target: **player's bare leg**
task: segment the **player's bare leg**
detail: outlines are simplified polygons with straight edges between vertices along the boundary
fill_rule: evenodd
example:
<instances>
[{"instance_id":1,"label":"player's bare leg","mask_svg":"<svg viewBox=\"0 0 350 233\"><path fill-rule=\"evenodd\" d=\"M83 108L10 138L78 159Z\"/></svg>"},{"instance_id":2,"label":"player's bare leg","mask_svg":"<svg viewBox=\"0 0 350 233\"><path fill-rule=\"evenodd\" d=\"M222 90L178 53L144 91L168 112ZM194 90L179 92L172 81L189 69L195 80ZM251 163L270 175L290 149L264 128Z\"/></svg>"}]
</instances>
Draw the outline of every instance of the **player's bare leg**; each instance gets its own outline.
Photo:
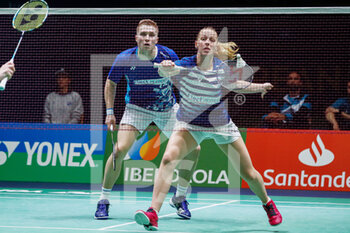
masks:
<instances>
[{"instance_id":1,"label":"player's bare leg","mask_svg":"<svg viewBox=\"0 0 350 233\"><path fill-rule=\"evenodd\" d=\"M113 167L113 158L112 153L109 157L106 163L103 183L103 187L108 189L112 189L114 185L120 174L121 170L122 163L124 158L136 139L139 134L139 131L134 127L130 125L125 124L121 124L119 129L118 132L118 140L116 144L115 143L116 168L114 172Z\"/></svg>"},{"instance_id":2,"label":"player's bare leg","mask_svg":"<svg viewBox=\"0 0 350 233\"><path fill-rule=\"evenodd\" d=\"M198 163L200 152L200 146L197 146L197 148L191 152L180 162L178 166L179 174L179 179L176 188L176 192L173 197L169 200L169 204L176 209L177 214L184 219L191 219L191 213L188 207L189 204L186 199L187 193L190 185L190 181Z\"/></svg>"},{"instance_id":3,"label":"player's bare leg","mask_svg":"<svg viewBox=\"0 0 350 233\"><path fill-rule=\"evenodd\" d=\"M222 145L218 145L228 157L232 164L235 169L240 175L248 184L250 188L258 197L262 202L264 208L268 215L270 224L273 225L279 225L282 221L282 217L274 203L268 196L265 188L263 179L259 172L254 168L246 146L242 138L240 138L230 144Z\"/></svg>"},{"instance_id":4,"label":"player's bare leg","mask_svg":"<svg viewBox=\"0 0 350 233\"><path fill-rule=\"evenodd\" d=\"M105 167L104 178L102 188L102 193L99 201L97 207L95 214L95 219L108 219L109 200L109 196L113 187L119 176L121 171L123 159L135 141L139 133L139 131L135 127L125 124L121 124L118 133L118 141L115 145L115 154L116 158L115 162L115 171L113 168L113 158L112 153L109 157L106 163Z\"/></svg>"},{"instance_id":5,"label":"player's bare leg","mask_svg":"<svg viewBox=\"0 0 350 233\"><path fill-rule=\"evenodd\" d=\"M134 218L137 223L144 226L148 230L158 230L158 213L170 188L174 170L180 161L182 159L190 152L196 148L197 144L190 133L186 130L181 131L175 131L170 138L165 152L163 156L157 176L155 182L153 191L152 202L151 206L146 212L141 210L136 211Z\"/></svg>"},{"instance_id":6,"label":"player's bare leg","mask_svg":"<svg viewBox=\"0 0 350 233\"><path fill-rule=\"evenodd\" d=\"M182 159L196 148L197 144L190 133L186 130L182 130L180 131L175 131L169 140L168 145L165 152L159 168L158 175L156 178L153 193L152 202L151 206L158 211L159 211L168 192L170 188L171 183L174 171L175 168Z\"/></svg>"}]
</instances>

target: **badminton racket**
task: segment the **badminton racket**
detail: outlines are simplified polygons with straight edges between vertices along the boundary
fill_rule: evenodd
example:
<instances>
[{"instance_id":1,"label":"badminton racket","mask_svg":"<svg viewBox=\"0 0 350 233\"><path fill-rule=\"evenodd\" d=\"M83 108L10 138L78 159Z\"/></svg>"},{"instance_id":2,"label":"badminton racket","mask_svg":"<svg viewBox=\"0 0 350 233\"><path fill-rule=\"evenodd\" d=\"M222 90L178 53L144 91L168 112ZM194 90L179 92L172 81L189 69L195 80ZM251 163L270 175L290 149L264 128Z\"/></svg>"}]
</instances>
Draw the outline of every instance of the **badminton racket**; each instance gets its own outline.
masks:
<instances>
[{"instance_id":1,"label":"badminton racket","mask_svg":"<svg viewBox=\"0 0 350 233\"><path fill-rule=\"evenodd\" d=\"M11 61L13 62L19 47L22 41L25 32L32 31L40 27L45 21L47 17L49 8L47 3L42 0L32 0L23 4L17 11L13 18L12 23L13 28L16 29L22 33L15 50L12 56ZM0 86L0 90L5 90L6 84L8 80L8 76L1 81Z\"/></svg>"},{"instance_id":2,"label":"badminton racket","mask_svg":"<svg viewBox=\"0 0 350 233\"><path fill-rule=\"evenodd\" d=\"M238 53L235 60L227 60L222 62L217 69L219 80L223 86L227 89L231 91L244 89L251 85L254 78L254 74L260 69L257 67L249 66L241 57Z\"/></svg>"}]
</instances>

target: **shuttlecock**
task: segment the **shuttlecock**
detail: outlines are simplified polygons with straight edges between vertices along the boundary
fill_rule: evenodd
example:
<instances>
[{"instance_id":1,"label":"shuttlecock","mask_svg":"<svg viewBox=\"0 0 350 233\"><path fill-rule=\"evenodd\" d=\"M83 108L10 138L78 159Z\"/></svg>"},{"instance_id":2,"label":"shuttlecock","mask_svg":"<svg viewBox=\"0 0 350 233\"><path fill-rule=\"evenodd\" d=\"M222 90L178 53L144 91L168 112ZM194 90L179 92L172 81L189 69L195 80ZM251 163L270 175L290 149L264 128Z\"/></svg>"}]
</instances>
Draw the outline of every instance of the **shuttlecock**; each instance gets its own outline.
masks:
<instances>
[{"instance_id":1,"label":"shuttlecock","mask_svg":"<svg viewBox=\"0 0 350 233\"><path fill-rule=\"evenodd\" d=\"M237 54L236 56L237 60L236 65L237 68L241 68L245 66L246 64L246 63L243 59L240 54Z\"/></svg>"}]
</instances>

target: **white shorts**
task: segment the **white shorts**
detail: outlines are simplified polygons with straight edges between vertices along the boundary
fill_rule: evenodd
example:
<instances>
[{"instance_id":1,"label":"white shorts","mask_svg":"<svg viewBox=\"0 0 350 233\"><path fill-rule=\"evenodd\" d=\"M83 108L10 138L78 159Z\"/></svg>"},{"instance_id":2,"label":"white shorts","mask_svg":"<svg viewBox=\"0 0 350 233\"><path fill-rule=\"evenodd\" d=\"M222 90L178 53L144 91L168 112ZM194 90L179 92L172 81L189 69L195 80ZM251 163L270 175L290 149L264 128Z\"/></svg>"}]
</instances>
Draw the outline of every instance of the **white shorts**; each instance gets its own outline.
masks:
<instances>
[{"instance_id":1,"label":"white shorts","mask_svg":"<svg viewBox=\"0 0 350 233\"><path fill-rule=\"evenodd\" d=\"M131 104L127 104L122 118L119 124L126 124L131 125L137 129L141 134L153 121L161 131L169 138L173 130L175 124L176 118L176 113L179 107L180 106L176 103L169 111L165 112L157 112L145 109L136 105Z\"/></svg>"},{"instance_id":2,"label":"white shorts","mask_svg":"<svg viewBox=\"0 0 350 233\"><path fill-rule=\"evenodd\" d=\"M229 144L237 140L241 135L237 127L232 121L231 118L229 123L225 125L217 127L203 127L190 124L187 123L182 121L176 121L174 128L174 130L178 130L185 129L189 131L197 143L198 144L200 144L203 140L208 139L213 139L218 145L225 144Z\"/></svg>"}]
</instances>

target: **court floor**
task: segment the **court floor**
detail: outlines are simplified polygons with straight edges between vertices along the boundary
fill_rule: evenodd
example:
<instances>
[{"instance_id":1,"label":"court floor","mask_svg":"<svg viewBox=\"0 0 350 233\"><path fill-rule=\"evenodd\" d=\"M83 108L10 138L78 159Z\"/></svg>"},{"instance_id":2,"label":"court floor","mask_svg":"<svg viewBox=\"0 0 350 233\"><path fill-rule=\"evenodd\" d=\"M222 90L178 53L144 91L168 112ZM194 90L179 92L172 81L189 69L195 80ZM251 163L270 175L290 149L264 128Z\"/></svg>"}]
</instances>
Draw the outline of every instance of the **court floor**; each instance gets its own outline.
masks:
<instances>
[{"instance_id":1,"label":"court floor","mask_svg":"<svg viewBox=\"0 0 350 233\"><path fill-rule=\"evenodd\" d=\"M272 228L268 223L267 217L256 197L251 195L234 195L200 193L192 194L188 197L192 214L192 220L181 220L167 203L172 194L168 195L165 203L159 215L159 232L205 232L250 233L278 232L283 233L343 233L350 232L350 199L344 198L287 197L283 196L272 196L283 216L283 224ZM69 233L92 232L146 232L142 226L136 224L133 219L134 212L139 209L146 210L151 201L151 192L124 192L116 191L112 194L109 220L95 220L93 217L99 195L98 191L50 189L34 189L0 188L0 233Z\"/></svg>"}]
</instances>

